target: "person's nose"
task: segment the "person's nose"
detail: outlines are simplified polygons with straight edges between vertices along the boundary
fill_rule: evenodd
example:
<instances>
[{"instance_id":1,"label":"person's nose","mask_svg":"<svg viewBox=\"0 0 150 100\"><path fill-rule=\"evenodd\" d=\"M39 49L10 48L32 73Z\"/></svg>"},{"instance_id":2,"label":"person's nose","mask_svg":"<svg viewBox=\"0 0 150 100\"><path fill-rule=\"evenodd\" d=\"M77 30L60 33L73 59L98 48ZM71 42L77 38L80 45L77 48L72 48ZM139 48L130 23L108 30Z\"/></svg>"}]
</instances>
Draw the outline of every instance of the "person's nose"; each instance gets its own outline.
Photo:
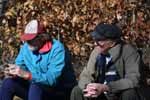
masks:
<instances>
[{"instance_id":1,"label":"person's nose","mask_svg":"<svg viewBox=\"0 0 150 100\"><path fill-rule=\"evenodd\" d=\"M94 45L101 47L105 46L104 45L104 42L98 41L100 42L95 42Z\"/></svg>"}]
</instances>

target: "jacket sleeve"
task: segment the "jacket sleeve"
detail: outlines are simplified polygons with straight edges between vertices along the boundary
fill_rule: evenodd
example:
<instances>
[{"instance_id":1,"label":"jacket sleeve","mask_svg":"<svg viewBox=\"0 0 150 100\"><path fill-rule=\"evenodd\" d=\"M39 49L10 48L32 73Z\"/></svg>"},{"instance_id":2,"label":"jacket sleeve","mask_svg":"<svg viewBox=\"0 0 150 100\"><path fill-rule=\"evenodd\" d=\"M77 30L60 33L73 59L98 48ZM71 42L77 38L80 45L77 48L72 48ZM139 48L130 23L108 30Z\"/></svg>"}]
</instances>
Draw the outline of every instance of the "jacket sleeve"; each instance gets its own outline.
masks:
<instances>
[{"instance_id":1,"label":"jacket sleeve","mask_svg":"<svg viewBox=\"0 0 150 100\"><path fill-rule=\"evenodd\" d=\"M140 61L141 59L139 54L132 46L128 45L124 46L126 47L123 47L123 53L122 57L124 58L122 58L124 63L123 65L125 70L125 74L124 77L117 81L110 82L108 85L109 87L111 92L116 92L127 89L133 88L138 86L139 82L140 72L139 73Z\"/></svg>"},{"instance_id":2,"label":"jacket sleeve","mask_svg":"<svg viewBox=\"0 0 150 100\"><path fill-rule=\"evenodd\" d=\"M81 89L83 89L87 86L86 85L94 81L94 77L93 76L95 73L95 69L96 57L97 57L99 53L97 48L94 48L94 49L91 54L87 65L88 66L84 67L84 68L80 75L79 82L79 84L78 84Z\"/></svg>"},{"instance_id":3,"label":"jacket sleeve","mask_svg":"<svg viewBox=\"0 0 150 100\"><path fill-rule=\"evenodd\" d=\"M24 58L23 60L24 56L23 58L24 53L24 49L26 45L26 42L20 49L20 50L15 60L15 64L17 65L22 69L26 71L28 71L27 67L25 65Z\"/></svg>"},{"instance_id":4,"label":"jacket sleeve","mask_svg":"<svg viewBox=\"0 0 150 100\"><path fill-rule=\"evenodd\" d=\"M51 86L56 84L58 77L60 76L65 65L65 51L63 46L62 46L55 48L55 50L51 53L53 53L52 58L50 58L48 59L52 61L49 62L51 62L48 66L48 71L46 73L38 72L32 72L32 81L36 83L44 83Z\"/></svg>"}]
</instances>

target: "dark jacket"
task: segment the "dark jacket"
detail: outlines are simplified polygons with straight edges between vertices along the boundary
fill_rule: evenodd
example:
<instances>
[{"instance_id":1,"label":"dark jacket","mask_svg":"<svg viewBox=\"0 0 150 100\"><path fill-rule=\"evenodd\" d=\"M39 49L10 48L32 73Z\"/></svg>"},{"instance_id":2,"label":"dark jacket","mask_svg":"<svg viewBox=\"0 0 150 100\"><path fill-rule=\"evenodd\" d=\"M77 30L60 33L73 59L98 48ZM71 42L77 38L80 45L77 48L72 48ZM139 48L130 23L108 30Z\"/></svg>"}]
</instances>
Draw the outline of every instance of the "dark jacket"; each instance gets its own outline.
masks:
<instances>
[{"instance_id":1,"label":"dark jacket","mask_svg":"<svg viewBox=\"0 0 150 100\"><path fill-rule=\"evenodd\" d=\"M109 53L112 57L112 61L113 61L117 71L118 72L121 79L117 80L118 81L113 81L109 83L108 84L111 93L112 92L118 92L118 91L127 89L137 87L139 83L139 79L140 75L139 71L140 61L140 56L136 50L130 45L129 44L125 44L122 46L122 50L121 55L120 52L121 48L121 44L118 44L112 48L108 51ZM87 66L88 67L85 67L80 76L79 85L80 88L83 89L84 89L87 84L90 83L95 82L99 74L98 70L96 70L96 65L95 67L96 61L96 59L99 54L99 52L98 48L95 48L92 52L89 59ZM120 56L118 59L119 54Z\"/></svg>"}]
</instances>

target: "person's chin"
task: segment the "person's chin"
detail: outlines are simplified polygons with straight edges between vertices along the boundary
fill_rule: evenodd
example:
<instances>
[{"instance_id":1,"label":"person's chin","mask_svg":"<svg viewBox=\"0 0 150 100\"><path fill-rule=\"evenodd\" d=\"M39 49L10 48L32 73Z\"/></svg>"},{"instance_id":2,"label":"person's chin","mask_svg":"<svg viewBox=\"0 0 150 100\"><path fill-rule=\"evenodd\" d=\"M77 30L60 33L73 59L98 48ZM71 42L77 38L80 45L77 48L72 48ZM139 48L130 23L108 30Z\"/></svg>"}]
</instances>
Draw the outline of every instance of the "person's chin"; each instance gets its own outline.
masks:
<instances>
[{"instance_id":1,"label":"person's chin","mask_svg":"<svg viewBox=\"0 0 150 100\"><path fill-rule=\"evenodd\" d=\"M106 52L106 50L101 48L99 49L101 54L105 54Z\"/></svg>"}]
</instances>

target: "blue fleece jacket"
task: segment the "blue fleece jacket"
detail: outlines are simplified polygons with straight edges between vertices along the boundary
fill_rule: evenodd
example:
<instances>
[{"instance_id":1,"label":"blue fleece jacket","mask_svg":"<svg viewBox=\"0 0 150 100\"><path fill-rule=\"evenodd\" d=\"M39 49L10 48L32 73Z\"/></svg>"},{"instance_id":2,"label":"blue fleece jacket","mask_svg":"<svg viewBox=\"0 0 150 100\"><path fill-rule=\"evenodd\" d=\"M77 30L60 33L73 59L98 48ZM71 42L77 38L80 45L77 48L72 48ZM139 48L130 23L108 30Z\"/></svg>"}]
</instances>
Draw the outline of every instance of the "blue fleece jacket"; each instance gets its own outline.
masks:
<instances>
[{"instance_id":1,"label":"blue fleece jacket","mask_svg":"<svg viewBox=\"0 0 150 100\"><path fill-rule=\"evenodd\" d=\"M57 40L53 39L53 42L52 47L50 51L46 53L36 53L32 52L29 48L29 45L26 43L25 42L21 49L16 59L16 64L20 66L23 69L32 73L32 78L31 82L35 83L39 83L48 85L52 86L57 84L58 80L62 74L65 66L65 50L63 45ZM71 76L70 78L67 79L71 80L71 77L74 78L74 77ZM65 76L66 77L69 75ZM66 83L61 83L64 84Z\"/></svg>"}]
</instances>

